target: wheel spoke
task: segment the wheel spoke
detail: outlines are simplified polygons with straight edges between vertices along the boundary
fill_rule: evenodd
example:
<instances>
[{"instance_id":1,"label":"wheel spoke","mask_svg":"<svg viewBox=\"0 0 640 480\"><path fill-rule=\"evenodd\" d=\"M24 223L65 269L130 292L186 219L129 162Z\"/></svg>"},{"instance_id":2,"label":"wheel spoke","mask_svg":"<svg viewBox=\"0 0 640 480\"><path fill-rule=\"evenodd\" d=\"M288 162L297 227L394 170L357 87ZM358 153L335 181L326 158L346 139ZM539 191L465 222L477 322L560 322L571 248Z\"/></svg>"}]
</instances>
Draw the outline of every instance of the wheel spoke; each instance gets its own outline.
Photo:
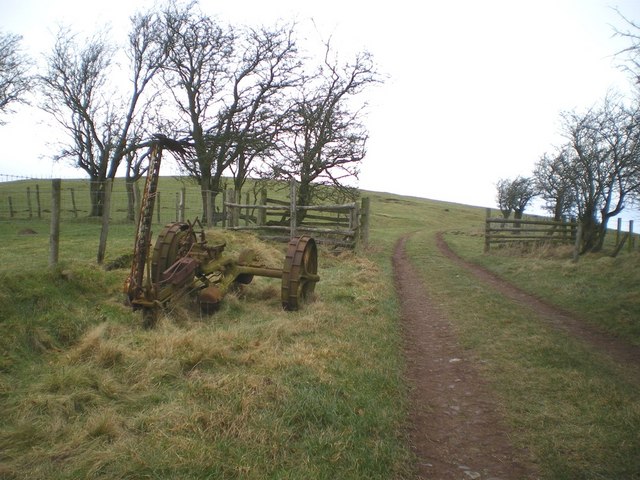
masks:
<instances>
[{"instance_id":1,"label":"wheel spoke","mask_svg":"<svg viewBox=\"0 0 640 480\"><path fill-rule=\"evenodd\" d=\"M284 308L288 310L296 310L301 306L303 302L309 299L315 288L315 283L320 279L317 275L317 249L314 239L308 236L303 236L290 241L285 260L282 279L282 303Z\"/></svg>"}]
</instances>

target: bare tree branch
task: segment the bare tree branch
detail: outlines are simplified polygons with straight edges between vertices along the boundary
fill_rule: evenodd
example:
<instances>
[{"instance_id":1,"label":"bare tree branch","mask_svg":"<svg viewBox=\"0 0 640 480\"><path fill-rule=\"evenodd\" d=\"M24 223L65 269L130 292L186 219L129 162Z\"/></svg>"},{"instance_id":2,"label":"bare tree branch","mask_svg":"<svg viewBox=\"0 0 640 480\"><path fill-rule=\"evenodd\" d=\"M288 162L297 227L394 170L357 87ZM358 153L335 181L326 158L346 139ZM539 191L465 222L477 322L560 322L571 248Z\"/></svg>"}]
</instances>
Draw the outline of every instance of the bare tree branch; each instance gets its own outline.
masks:
<instances>
[{"instance_id":1,"label":"bare tree branch","mask_svg":"<svg viewBox=\"0 0 640 480\"><path fill-rule=\"evenodd\" d=\"M290 112L288 128L281 135L279 160L271 165L276 177L295 178L301 183L298 189L298 205L310 205L317 185L327 184L342 187L346 179L357 179L360 164L366 154L367 131L363 123L364 108L366 104L362 101L358 107L358 95L368 86L381 82L381 78L376 69L371 55L366 52L358 53L352 62L341 65L332 55L331 47L327 42L324 60L316 74L305 79L299 90Z\"/></svg>"},{"instance_id":2,"label":"bare tree branch","mask_svg":"<svg viewBox=\"0 0 640 480\"><path fill-rule=\"evenodd\" d=\"M4 114L12 112L11 106L18 103L26 103L25 96L34 86L34 78L30 71L32 64L31 60L24 54L22 53L20 43L23 37L7 33L0 32L0 114ZM0 125L5 124L0 118Z\"/></svg>"},{"instance_id":3,"label":"bare tree branch","mask_svg":"<svg viewBox=\"0 0 640 480\"><path fill-rule=\"evenodd\" d=\"M47 70L40 78L44 100L40 105L67 134L65 142L54 158L58 160L67 159L86 172L91 180L92 216L102 216L102 192L104 181L109 178L114 178L123 160L127 158L126 168L131 169L142 139L148 136L148 123L154 121L150 116L150 103L156 101L157 93L147 91L152 80L165 61L165 48L158 41L158 17L152 12L139 14L131 18L131 29L125 51L129 59L130 74L128 90L112 80L115 76L114 59L119 50L107 40L107 32L99 33L88 39L81 41L67 29L60 29L52 51L47 58ZM132 172L128 170L127 177L131 178Z\"/></svg>"}]
</instances>

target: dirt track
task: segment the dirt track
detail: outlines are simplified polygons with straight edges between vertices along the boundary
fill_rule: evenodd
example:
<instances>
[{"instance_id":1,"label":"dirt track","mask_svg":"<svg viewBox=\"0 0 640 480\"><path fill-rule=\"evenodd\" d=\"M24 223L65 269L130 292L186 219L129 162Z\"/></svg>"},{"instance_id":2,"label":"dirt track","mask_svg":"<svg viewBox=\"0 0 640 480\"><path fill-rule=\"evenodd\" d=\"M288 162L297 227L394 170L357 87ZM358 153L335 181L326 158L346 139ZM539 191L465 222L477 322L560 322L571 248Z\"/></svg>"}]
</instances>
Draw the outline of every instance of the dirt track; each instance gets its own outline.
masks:
<instances>
[{"instance_id":1,"label":"dirt track","mask_svg":"<svg viewBox=\"0 0 640 480\"><path fill-rule=\"evenodd\" d=\"M517 303L526 307L535 312L536 316L555 328L583 341L593 349L614 362L624 366L630 380L640 383L640 348L625 342L618 338L548 303L525 292L501 279L494 274L479 266L466 262L455 254L449 247L440 233L435 236L439 251L448 258L470 271L482 282L489 285L506 297Z\"/></svg>"},{"instance_id":2,"label":"dirt track","mask_svg":"<svg viewBox=\"0 0 640 480\"><path fill-rule=\"evenodd\" d=\"M514 448L509 439L509 431L500 415L496 400L477 372L472 359L465 356L447 318L430 302L428 289L407 258L405 248L407 237L403 237L397 243L394 251L393 262L396 286L401 302L402 323L404 332L408 380L411 386L411 423L410 436L413 449L418 458L418 478L437 480L461 479L498 480L537 479L536 467L528 461L528 453ZM445 257L468 269L481 280L514 301L529 308L544 321L579 338L613 360L628 365L630 376L640 381L640 349L626 344L587 325L575 318L518 289L478 266L469 264L457 256L446 244L441 235L436 235L436 243Z\"/></svg>"}]
</instances>

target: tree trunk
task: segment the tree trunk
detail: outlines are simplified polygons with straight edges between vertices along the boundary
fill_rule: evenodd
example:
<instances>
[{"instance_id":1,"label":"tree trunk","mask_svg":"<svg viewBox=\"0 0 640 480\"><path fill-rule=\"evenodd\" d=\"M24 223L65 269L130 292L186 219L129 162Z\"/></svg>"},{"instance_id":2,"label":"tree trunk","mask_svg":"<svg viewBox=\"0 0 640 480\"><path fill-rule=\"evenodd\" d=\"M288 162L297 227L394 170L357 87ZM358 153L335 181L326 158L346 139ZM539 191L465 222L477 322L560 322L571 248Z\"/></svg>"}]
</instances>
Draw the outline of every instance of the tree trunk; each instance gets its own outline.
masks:
<instances>
[{"instance_id":1,"label":"tree trunk","mask_svg":"<svg viewBox=\"0 0 640 480\"><path fill-rule=\"evenodd\" d=\"M516 209L514 211L514 220L522 220L524 212L524 210ZM514 229L521 229L522 227L521 223L519 222L514 222L513 225ZM514 231L514 234L519 235L521 231Z\"/></svg>"},{"instance_id":2,"label":"tree trunk","mask_svg":"<svg viewBox=\"0 0 640 480\"><path fill-rule=\"evenodd\" d=\"M298 186L297 200L296 201L297 206L309 206L312 201L312 188L310 182L300 182ZM307 213L307 209L297 210L296 225L299 226L302 224L305 218Z\"/></svg>"},{"instance_id":3,"label":"tree trunk","mask_svg":"<svg viewBox=\"0 0 640 480\"><path fill-rule=\"evenodd\" d=\"M558 222L562 221L562 217L563 211L562 206L562 202L561 200L557 200L557 201L554 208L554 220Z\"/></svg>"},{"instance_id":4,"label":"tree trunk","mask_svg":"<svg viewBox=\"0 0 640 480\"><path fill-rule=\"evenodd\" d=\"M203 223L207 223L209 218L215 219L215 203L220 190L219 186L220 182L220 179L215 177L208 177L206 183L202 178L201 184L202 218ZM213 210L210 217L209 215L209 207Z\"/></svg>"},{"instance_id":5,"label":"tree trunk","mask_svg":"<svg viewBox=\"0 0 640 480\"><path fill-rule=\"evenodd\" d=\"M604 215L602 222L598 226L597 230L598 234L596 242L591 251L594 252L600 252L603 248L606 235L607 231L608 221L614 215Z\"/></svg>"},{"instance_id":6,"label":"tree trunk","mask_svg":"<svg viewBox=\"0 0 640 480\"><path fill-rule=\"evenodd\" d=\"M134 191L135 185L135 181L131 178L127 178L125 183L126 187L127 197L127 220L133 222L135 221L135 199L136 197Z\"/></svg>"},{"instance_id":7,"label":"tree trunk","mask_svg":"<svg viewBox=\"0 0 640 480\"><path fill-rule=\"evenodd\" d=\"M103 212L104 192L104 181L96 179L90 179L90 196L91 206L90 217L101 217Z\"/></svg>"},{"instance_id":8,"label":"tree trunk","mask_svg":"<svg viewBox=\"0 0 640 480\"><path fill-rule=\"evenodd\" d=\"M208 217L208 211L207 192L212 190L212 179L210 171L201 169L200 187L201 191L202 215L201 218L204 223Z\"/></svg>"},{"instance_id":9,"label":"tree trunk","mask_svg":"<svg viewBox=\"0 0 640 480\"><path fill-rule=\"evenodd\" d=\"M590 214L585 214L580 218L580 222L582 227L582 246L581 253L585 253L593 251L594 248L597 243L598 239L598 234L599 226L593 215L589 213Z\"/></svg>"}]
</instances>

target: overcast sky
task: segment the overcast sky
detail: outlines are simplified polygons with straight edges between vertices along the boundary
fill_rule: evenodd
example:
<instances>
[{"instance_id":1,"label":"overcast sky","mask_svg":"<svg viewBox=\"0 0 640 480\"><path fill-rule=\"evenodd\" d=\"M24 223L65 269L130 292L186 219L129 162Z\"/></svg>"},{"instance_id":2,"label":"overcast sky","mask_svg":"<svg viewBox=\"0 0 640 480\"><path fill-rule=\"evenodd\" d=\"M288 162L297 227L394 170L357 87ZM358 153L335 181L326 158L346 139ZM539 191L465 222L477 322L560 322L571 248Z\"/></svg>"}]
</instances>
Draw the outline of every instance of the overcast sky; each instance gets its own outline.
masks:
<instances>
[{"instance_id":1,"label":"overcast sky","mask_svg":"<svg viewBox=\"0 0 640 480\"><path fill-rule=\"evenodd\" d=\"M627 17L640 22L640 0L463 0L374 2L358 0L324 0L316 3L297 0L200 0L202 9L226 22L255 25L274 23L277 19L296 20L309 39L329 38L344 58L355 52L368 49L374 56L381 71L390 76L386 83L370 90L367 123L370 135L368 154L362 166L360 188L482 206L495 207L495 184L500 178L530 175L536 160L563 140L558 136L558 121L561 110L585 109L601 100L610 88L628 92L629 80L617 67L613 54L626 46L622 39L613 37L613 26L625 27L614 7ZM23 35L25 46L35 57L51 48L58 23L92 32L110 22L114 36L127 34L128 18L135 10L153 4L144 0L113 0L97 2L82 0L0 0L0 30ZM0 128L0 175L84 177L83 172L52 163L47 141L53 133L40 122L37 108L24 108Z\"/></svg>"}]
</instances>

